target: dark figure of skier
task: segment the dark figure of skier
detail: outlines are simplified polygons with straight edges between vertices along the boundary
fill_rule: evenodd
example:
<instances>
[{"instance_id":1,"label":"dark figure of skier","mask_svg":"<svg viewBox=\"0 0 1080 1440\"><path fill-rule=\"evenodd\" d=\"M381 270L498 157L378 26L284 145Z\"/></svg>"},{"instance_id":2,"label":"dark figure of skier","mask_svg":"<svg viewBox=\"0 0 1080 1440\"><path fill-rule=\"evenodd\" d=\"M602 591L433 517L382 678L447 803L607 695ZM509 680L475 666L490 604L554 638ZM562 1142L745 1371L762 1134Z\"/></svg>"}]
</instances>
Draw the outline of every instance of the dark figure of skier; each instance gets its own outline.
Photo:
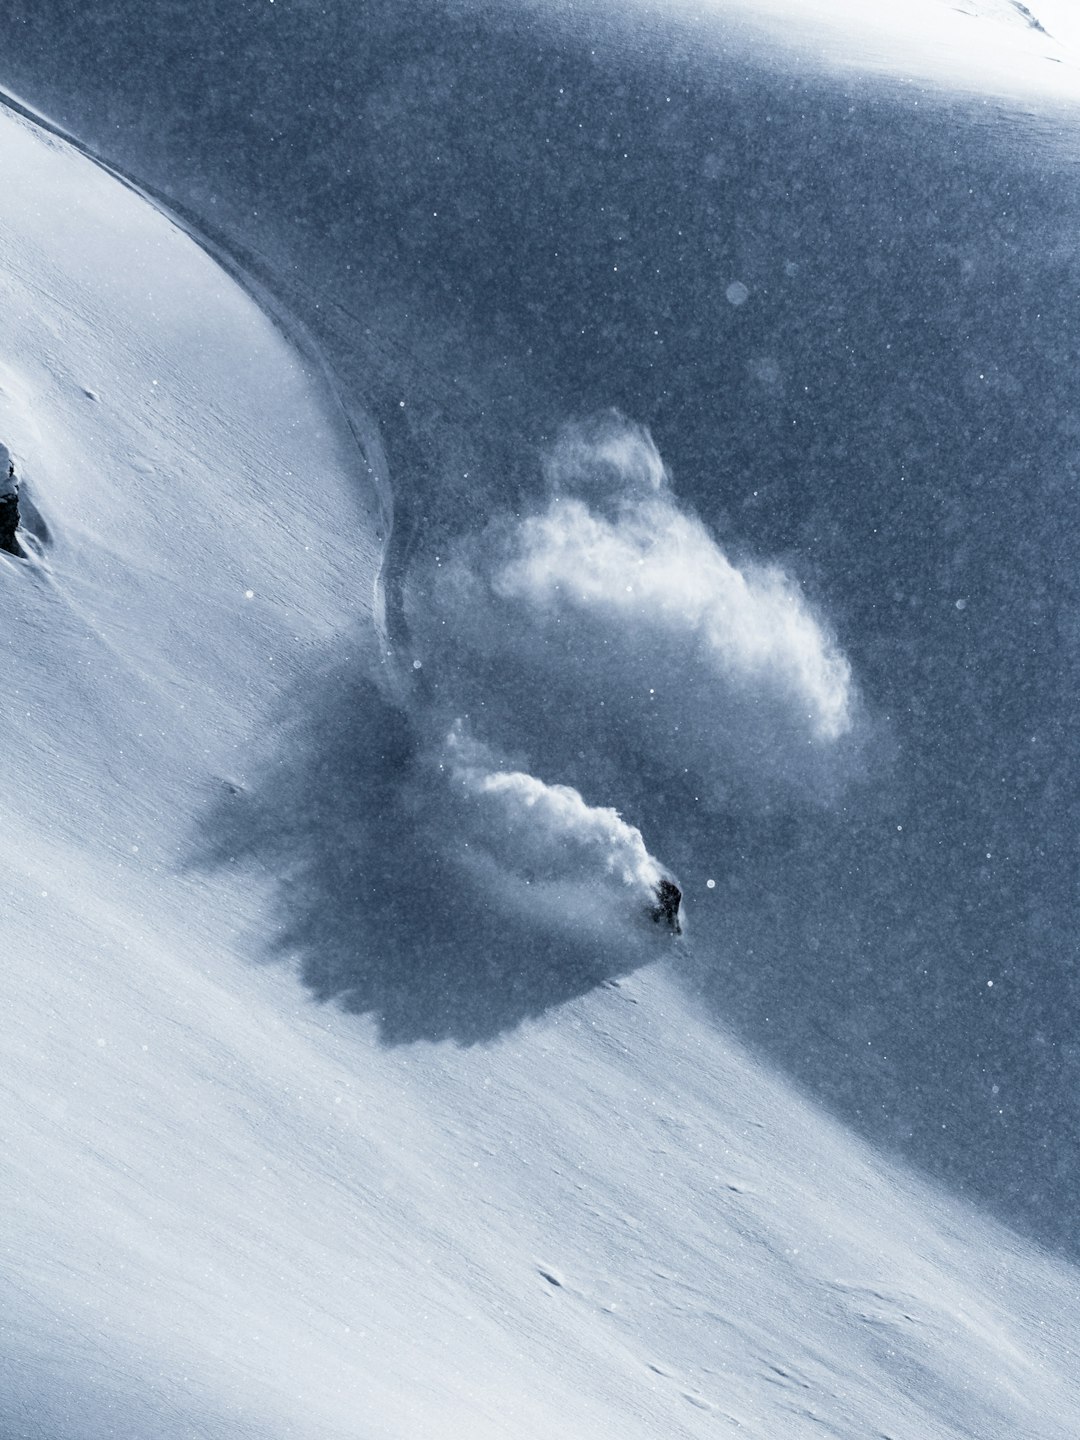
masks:
<instances>
[{"instance_id":1,"label":"dark figure of skier","mask_svg":"<svg viewBox=\"0 0 1080 1440\"><path fill-rule=\"evenodd\" d=\"M679 915L682 893L678 886L669 878L661 878L655 887L655 893L658 903L650 909L650 915L655 923L666 923L675 935L683 933Z\"/></svg>"}]
</instances>

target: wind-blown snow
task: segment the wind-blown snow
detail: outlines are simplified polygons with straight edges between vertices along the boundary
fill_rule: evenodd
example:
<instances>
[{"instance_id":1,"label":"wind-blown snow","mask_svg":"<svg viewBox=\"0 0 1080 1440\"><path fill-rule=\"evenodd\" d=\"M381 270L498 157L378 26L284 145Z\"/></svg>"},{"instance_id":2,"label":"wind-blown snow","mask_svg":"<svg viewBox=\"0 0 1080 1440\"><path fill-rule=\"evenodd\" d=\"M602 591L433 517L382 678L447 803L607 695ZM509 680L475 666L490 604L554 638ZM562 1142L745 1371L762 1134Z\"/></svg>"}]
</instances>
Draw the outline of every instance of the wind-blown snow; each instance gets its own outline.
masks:
<instances>
[{"instance_id":1,"label":"wind-blown snow","mask_svg":"<svg viewBox=\"0 0 1080 1440\"><path fill-rule=\"evenodd\" d=\"M459 722L447 738L445 753L450 782L468 806L454 827L455 843L467 834L470 864L483 856L490 904L506 906L512 889L516 906L543 906L553 920L580 932L610 881L613 889L605 897L607 927L643 919L656 901L656 888L664 873L659 863L649 854L640 831L628 823L611 807L589 805L572 786L549 784L523 771L494 767L494 758L468 736ZM628 953L634 951L629 934L623 939Z\"/></svg>"},{"instance_id":2,"label":"wind-blown snow","mask_svg":"<svg viewBox=\"0 0 1080 1440\"><path fill-rule=\"evenodd\" d=\"M807 718L810 733L829 741L851 728L851 677L849 664L811 616L798 590L778 565L733 565L698 519L680 511L666 485L657 485L654 498L615 493L615 515L597 514L585 501L557 495L547 510L522 522L492 583L497 595L522 599L547 611L595 612L605 621L632 633L634 643L679 652L669 670L672 683L702 667L715 688L760 686L784 691ZM659 458L649 438L604 436L595 458L597 468L613 466L619 474L641 472L652 476Z\"/></svg>"},{"instance_id":3,"label":"wind-blown snow","mask_svg":"<svg viewBox=\"0 0 1080 1440\"><path fill-rule=\"evenodd\" d=\"M609 744L612 728L642 755L639 771L677 778L717 799L739 786L760 793L789 785L816 790L850 758L841 742L855 727L856 697L851 668L835 639L780 564L748 560L734 564L702 522L680 505L649 432L615 414L564 428L545 463L549 500L538 512L497 516L478 534L466 535L416 568L409 620L438 704L465 710L504 747L525 744L517 707L527 694L531 713L543 712L547 764L571 763L580 752L599 753ZM498 672L515 676L501 707L493 678Z\"/></svg>"},{"instance_id":4,"label":"wind-blown snow","mask_svg":"<svg viewBox=\"0 0 1080 1440\"><path fill-rule=\"evenodd\" d=\"M503 813L507 824L520 834L530 850L536 849L541 866L556 858L568 867L580 862L579 855L594 857L603 870L612 874L625 885L643 889L645 894L661 877L660 868L646 850L639 830L626 824L611 807L589 807L575 789L565 786L550 786L532 776L519 771L486 771L470 766L455 767L455 775L469 791ZM546 843L545 832L551 832L558 845Z\"/></svg>"},{"instance_id":5,"label":"wind-blown snow","mask_svg":"<svg viewBox=\"0 0 1080 1440\"><path fill-rule=\"evenodd\" d=\"M546 610L594 611L633 630L637 638L669 649L697 650L719 688L725 681L786 689L805 715L811 734L833 740L850 729L850 673L846 661L824 637L780 567L735 567L699 523L661 502L640 504L614 522L592 513L583 502L571 500L523 523L518 551L493 578L496 594L525 600Z\"/></svg>"}]
</instances>

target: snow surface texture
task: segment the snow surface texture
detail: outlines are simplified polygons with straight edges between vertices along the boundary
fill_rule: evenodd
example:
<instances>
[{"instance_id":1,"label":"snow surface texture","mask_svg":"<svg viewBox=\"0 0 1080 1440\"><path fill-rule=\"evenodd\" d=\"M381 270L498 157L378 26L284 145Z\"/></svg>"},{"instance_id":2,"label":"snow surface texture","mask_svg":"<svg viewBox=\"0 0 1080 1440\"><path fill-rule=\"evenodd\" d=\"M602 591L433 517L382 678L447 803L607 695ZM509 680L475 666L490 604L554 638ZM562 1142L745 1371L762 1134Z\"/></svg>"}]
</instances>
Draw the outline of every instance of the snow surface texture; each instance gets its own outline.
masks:
<instances>
[{"instance_id":1,"label":"snow surface texture","mask_svg":"<svg viewBox=\"0 0 1080 1440\"><path fill-rule=\"evenodd\" d=\"M265 925L266 887L252 870L191 869L192 836L208 808L243 804L245 763L286 690L308 682L317 651L369 615L378 559L366 477L333 401L255 306L174 226L81 157L23 121L4 117L0 427L55 537L43 559L0 559L5 615L5 903L3 1433L15 1440L147 1436L634 1436L749 1435L1068 1436L1080 1403L1073 1343L1080 1321L1075 1272L886 1166L695 1015L659 971L598 990L494 1048L380 1048L352 1016L303 1004L287 972L248 967L249 937ZM566 788L549 788L451 735L444 763L487 814L476 826L541 843L520 809L529 806L621 887L646 886L657 872L635 829ZM788 591L769 582L754 604L786 606L811 658L792 683L827 696L845 675ZM376 950L388 938L372 920L362 942ZM426 857L401 876L403 905ZM377 740L358 713L353 745Z\"/></svg>"},{"instance_id":2,"label":"snow surface texture","mask_svg":"<svg viewBox=\"0 0 1080 1440\"><path fill-rule=\"evenodd\" d=\"M316 354L303 360L254 303L163 215L55 139L5 116L0 224L0 427L36 516L31 557L0 560L7 625L3 1084L5 1181L0 1430L18 1440L120 1436L813 1436L1073 1436L1079 1407L1077 1271L882 1161L708 1020L656 960L676 945L644 915L655 878L692 863L698 917L680 951L715 961L715 937L742 902L757 936L806 891L755 871L751 903L723 873L710 911L695 841L721 816L733 851L751 830L788 825L794 806L823 814L878 757L850 623L801 587L775 545L739 551L740 527L704 518L708 495L670 478L648 431L611 415L550 431L543 488L433 462L420 428L379 415L401 485L389 556L383 461L368 431L364 453ZM750 393L774 397L793 383L778 343L746 357ZM732 315L751 316L767 287L725 277L713 288ZM288 967L252 968L268 952L297 965L314 1007ZM618 584L621 566L639 576L650 604ZM828 965L797 961L827 991ZM724 155L709 151L703 173L723 175ZM992 370L999 408L1011 378ZM780 876L800 861L778 847Z\"/></svg>"}]
</instances>

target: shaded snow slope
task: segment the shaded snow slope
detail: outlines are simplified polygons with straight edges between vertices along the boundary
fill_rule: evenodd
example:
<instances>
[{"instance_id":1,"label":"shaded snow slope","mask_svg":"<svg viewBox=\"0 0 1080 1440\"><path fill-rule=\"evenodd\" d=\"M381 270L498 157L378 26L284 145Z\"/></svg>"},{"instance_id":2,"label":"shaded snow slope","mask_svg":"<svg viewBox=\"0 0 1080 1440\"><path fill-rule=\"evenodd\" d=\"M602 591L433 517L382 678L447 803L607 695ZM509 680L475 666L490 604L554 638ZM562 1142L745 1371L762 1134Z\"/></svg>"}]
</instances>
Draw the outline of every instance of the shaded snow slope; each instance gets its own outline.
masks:
<instances>
[{"instance_id":1,"label":"shaded snow slope","mask_svg":"<svg viewBox=\"0 0 1080 1440\"><path fill-rule=\"evenodd\" d=\"M929 6L754 6L771 39L751 36L744 7L540 6L468 0L311 0L190 8L162 0L10 0L2 76L253 266L320 338L349 401L378 424L396 515L386 570L386 622L408 683L380 690L341 653L292 693L236 817L208 837L213 858L252 854L278 878L274 924L254 949L297 954L310 990L372 1012L390 1036L494 1033L596 983L589 947L558 977L531 967L511 1000L515 965L466 959L440 864L418 879L433 905L412 905L390 881L414 849L403 823L381 844L380 805L402 820L463 709L500 770L574 788L588 808L617 807L686 891L687 962L707 1007L866 1134L1075 1257L1080 1241L1080 1000L1075 967L1080 776L1073 761L1078 670L1076 336L1080 324L1074 112L1048 82L1068 69L1014 5ZM552 586L507 589L474 555L489 525L535 539L551 501L547 479L562 426L616 409L650 434L672 478L671 543L700 520L714 579L778 565L849 666L861 706L841 767L826 763L806 805L784 786L728 786L704 662L685 693L666 680L686 658L724 660L723 646L695 650L695 630L654 624L636 647L633 602L603 593L550 604ZM912 46L945 56L931 11L958 35L1000 35L1007 83L968 65L964 40L932 78L910 60ZM449 665L435 646L446 616L424 596L449 597L448 555L484 603ZM342 871L339 829L379 865L380 893L359 898ZM335 781L360 713L369 740L362 802ZM581 491L609 555L633 555L634 533ZM352 937L374 904L391 943L359 966ZM405 967L417 923L446 964ZM844 20L795 51L812 10ZM760 744L761 765L743 750L745 776L772 776L775 752ZM798 770L798 727L780 727L788 770ZM419 726L411 703L426 691L441 723ZM569 627L580 646L560 669L557 637ZM782 708L738 737L776 735ZM693 772L670 735L698 739ZM698 616L722 613L715 585ZM1050 10L1028 6L1058 42ZM882 15L906 32L882 41Z\"/></svg>"},{"instance_id":2,"label":"shaded snow slope","mask_svg":"<svg viewBox=\"0 0 1080 1440\"><path fill-rule=\"evenodd\" d=\"M273 810L274 781L324 839L326 897L358 883L346 863L364 816L366 776L391 770L385 797L396 825L424 820L433 785L393 790L393 725L420 724L410 680L356 663L370 652L380 524L366 469L333 398L244 294L166 219L61 143L4 116L0 152L0 433L52 538L26 561L0 557L4 642L4 861L2 1081L4 1225L0 1426L7 1440L96 1440L100 1437L536 1437L760 1436L1069 1437L1080 1405L1073 1341L1080 1325L1076 1272L888 1167L698 1016L659 966L607 986L569 976L499 1017L503 1038L487 1046L381 1047L370 1021L310 1003L287 970L251 966L268 930L285 923L274 880L232 836ZM406 905L433 853L395 833ZM391 934L353 907L353 945L376 951ZM630 831L605 818L588 822L648 867ZM532 795L528 775L491 757L478 769ZM559 795L559 809L580 820L605 797ZM400 1003L423 1006L425 973Z\"/></svg>"}]
</instances>

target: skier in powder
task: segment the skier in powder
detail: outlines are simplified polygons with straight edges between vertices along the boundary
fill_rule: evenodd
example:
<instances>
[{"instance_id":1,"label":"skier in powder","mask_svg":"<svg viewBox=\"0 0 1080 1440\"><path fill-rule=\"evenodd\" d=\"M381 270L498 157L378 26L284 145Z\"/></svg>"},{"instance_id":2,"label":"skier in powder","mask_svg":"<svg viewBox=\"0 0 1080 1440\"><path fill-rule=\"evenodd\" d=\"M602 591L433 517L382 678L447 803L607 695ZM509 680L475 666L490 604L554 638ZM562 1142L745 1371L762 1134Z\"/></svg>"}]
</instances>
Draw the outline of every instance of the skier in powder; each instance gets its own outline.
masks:
<instances>
[{"instance_id":1,"label":"skier in powder","mask_svg":"<svg viewBox=\"0 0 1080 1440\"><path fill-rule=\"evenodd\" d=\"M665 923L676 936L683 933L679 914L682 896L680 888L669 878L661 878L655 887L657 904L650 909L650 916L656 924Z\"/></svg>"}]
</instances>

